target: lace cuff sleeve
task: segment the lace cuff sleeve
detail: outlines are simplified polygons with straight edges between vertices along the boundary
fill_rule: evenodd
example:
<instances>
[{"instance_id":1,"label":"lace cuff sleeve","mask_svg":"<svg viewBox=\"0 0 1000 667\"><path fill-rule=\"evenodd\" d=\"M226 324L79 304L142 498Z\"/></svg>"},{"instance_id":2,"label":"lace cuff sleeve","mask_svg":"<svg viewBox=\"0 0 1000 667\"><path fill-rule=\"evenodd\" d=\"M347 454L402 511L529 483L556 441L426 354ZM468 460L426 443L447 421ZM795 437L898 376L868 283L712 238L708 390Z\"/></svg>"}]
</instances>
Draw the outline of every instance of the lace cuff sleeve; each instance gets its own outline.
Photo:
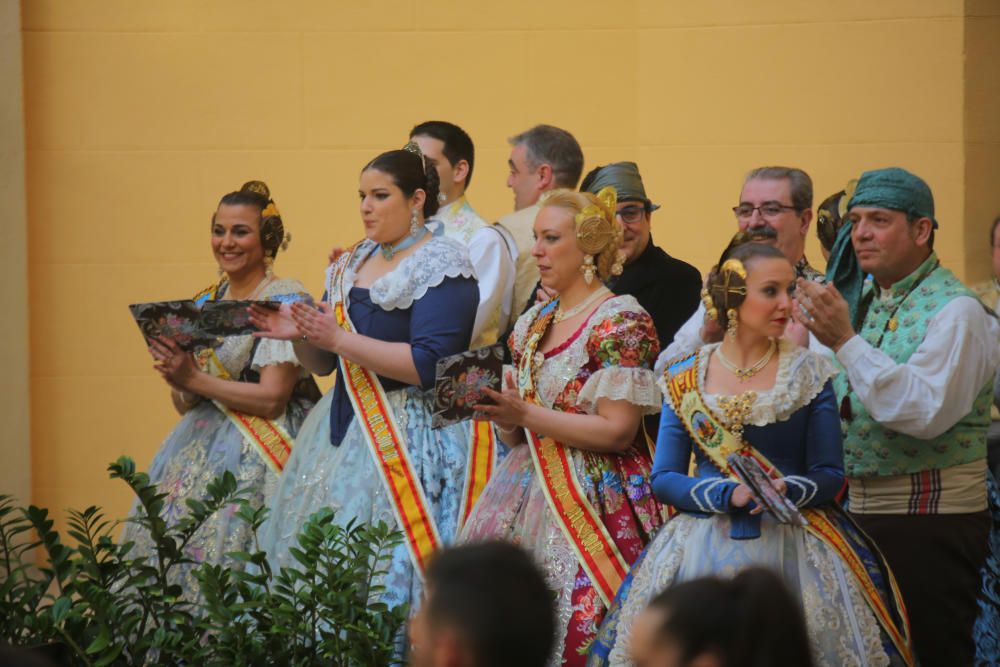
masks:
<instances>
[{"instance_id":1,"label":"lace cuff sleeve","mask_svg":"<svg viewBox=\"0 0 1000 667\"><path fill-rule=\"evenodd\" d=\"M661 394L655 383L653 374L648 368L611 366L597 370L589 377L577 395L577 405L590 414L596 413L598 400L603 397L612 400L625 400L642 408L644 414L655 414L661 410Z\"/></svg>"},{"instance_id":2,"label":"lace cuff sleeve","mask_svg":"<svg viewBox=\"0 0 1000 667\"><path fill-rule=\"evenodd\" d=\"M284 363L290 363L300 366L300 363L295 354L293 346L291 342L271 339L262 339L258 345L251 364L252 369L258 371L267 366Z\"/></svg>"}]
</instances>

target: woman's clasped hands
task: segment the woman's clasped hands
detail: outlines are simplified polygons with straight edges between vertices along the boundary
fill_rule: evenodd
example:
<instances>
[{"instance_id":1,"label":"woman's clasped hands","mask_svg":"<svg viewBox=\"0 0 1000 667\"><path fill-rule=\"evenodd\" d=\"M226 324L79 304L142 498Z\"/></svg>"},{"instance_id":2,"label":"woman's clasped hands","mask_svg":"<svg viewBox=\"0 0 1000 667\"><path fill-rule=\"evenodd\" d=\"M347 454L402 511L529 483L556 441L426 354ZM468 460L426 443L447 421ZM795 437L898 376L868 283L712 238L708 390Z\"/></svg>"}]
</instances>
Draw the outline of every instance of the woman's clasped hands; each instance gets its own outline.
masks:
<instances>
[{"instance_id":1,"label":"woman's clasped hands","mask_svg":"<svg viewBox=\"0 0 1000 667\"><path fill-rule=\"evenodd\" d=\"M743 484L739 484L733 491L730 500L731 506L735 508L744 508L754 501L755 505L749 512L751 514L758 514L765 510L763 506L753 493L750 488ZM784 496L787 490L787 485L785 481L780 479L769 479L775 490Z\"/></svg>"},{"instance_id":2,"label":"woman's clasped hands","mask_svg":"<svg viewBox=\"0 0 1000 667\"><path fill-rule=\"evenodd\" d=\"M161 336L149 340L148 348L155 361L154 368L173 389L181 392L186 390L191 380L199 370L191 353L184 351L174 340Z\"/></svg>"},{"instance_id":3,"label":"woman's clasped hands","mask_svg":"<svg viewBox=\"0 0 1000 667\"><path fill-rule=\"evenodd\" d=\"M334 312L330 305L324 302L314 305L303 302L296 302L291 304L283 304L276 310L257 305L250 307L250 321L259 331L254 336L283 340L307 342L315 347L333 352L337 352L339 342L345 332L338 324Z\"/></svg>"}]
</instances>

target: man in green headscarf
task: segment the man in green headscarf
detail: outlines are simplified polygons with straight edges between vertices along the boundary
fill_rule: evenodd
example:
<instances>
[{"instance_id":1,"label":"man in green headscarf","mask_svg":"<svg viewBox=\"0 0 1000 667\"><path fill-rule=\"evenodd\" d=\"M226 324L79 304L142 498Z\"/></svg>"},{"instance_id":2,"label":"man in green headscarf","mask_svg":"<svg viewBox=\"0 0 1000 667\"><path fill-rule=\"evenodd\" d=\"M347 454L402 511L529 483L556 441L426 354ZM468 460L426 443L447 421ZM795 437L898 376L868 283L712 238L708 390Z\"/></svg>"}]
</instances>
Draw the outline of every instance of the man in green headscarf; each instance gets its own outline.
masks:
<instances>
[{"instance_id":1,"label":"man in green headscarf","mask_svg":"<svg viewBox=\"0 0 1000 667\"><path fill-rule=\"evenodd\" d=\"M979 658L991 663L996 656L978 655L972 629L979 613L980 569L988 556L991 519L987 499L986 431L989 426L993 376L1000 362L1000 329L995 318L939 260L933 249L936 221L932 193L924 180L898 167L864 172L848 205L848 247L835 248L831 255L834 271L846 260L856 261L855 274L873 277L859 289L855 318L838 288L799 281L797 319L834 353L842 371L835 380L841 411L850 512L881 549L894 572L909 612L914 647L922 665L970 665Z\"/></svg>"}]
</instances>

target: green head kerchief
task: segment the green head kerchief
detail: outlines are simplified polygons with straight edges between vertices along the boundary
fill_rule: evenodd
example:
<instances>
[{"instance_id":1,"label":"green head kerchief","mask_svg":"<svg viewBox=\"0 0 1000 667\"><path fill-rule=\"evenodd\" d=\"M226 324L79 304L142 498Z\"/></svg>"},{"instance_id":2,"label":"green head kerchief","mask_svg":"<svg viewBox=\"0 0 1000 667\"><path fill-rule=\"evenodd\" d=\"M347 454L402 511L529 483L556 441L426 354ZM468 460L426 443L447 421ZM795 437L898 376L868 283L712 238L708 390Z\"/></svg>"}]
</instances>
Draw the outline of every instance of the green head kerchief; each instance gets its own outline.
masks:
<instances>
[{"instance_id":1,"label":"green head kerchief","mask_svg":"<svg viewBox=\"0 0 1000 667\"><path fill-rule=\"evenodd\" d=\"M855 191L848 204L848 210L856 206L891 209L904 212L911 216L931 218L934 228L939 227L934 215L934 202L930 188L921 178L901 168L891 167L864 172L859 180Z\"/></svg>"},{"instance_id":2,"label":"green head kerchief","mask_svg":"<svg viewBox=\"0 0 1000 667\"><path fill-rule=\"evenodd\" d=\"M618 162L604 166L598 167L588 174L581 186L581 190L595 194L605 187L610 186L615 189L618 201L633 200L641 200L648 203L651 211L658 209L659 205L652 204L647 197L637 165L632 162Z\"/></svg>"}]
</instances>

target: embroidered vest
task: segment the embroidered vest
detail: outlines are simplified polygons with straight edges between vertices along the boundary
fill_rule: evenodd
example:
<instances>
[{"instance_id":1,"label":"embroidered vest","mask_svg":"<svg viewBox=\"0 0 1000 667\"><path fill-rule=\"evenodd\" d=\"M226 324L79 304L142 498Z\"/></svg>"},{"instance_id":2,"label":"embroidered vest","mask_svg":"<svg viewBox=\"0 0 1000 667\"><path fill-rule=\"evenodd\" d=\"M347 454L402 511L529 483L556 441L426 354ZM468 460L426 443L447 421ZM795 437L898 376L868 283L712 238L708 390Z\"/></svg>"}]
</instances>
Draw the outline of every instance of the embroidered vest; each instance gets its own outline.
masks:
<instances>
[{"instance_id":1,"label":"embroidered vest","mask_svg":"<svg viewBox=\"0 0 1000 667\"><path fill-rule=\"evenodd\" d=\"M474 210L464 196L443 207L430 219L438 220L443 224L445 235L458 241L464 245L468 246L473 235L487 224Z\"/></svg>"},{"instance_id":2,"label":"embroidered vest","mask_svg":"<svg viewBox=\"0 0 1000 667\"><path fill-rule=\"evenodd\" d=\"M852 419L843 422L845 471L848 477L865 477L909 474L967 463L986 456L986 432L989 425L992 386L989 382L981 389L971 411L941 435L928 439L915 438L884 427L873 419L849 386L846 372L840 372L833 382L839 399L849 396ZM879 349L897 363L906 363L925 338L928 321L954 298L964 296L975 298L975 294L960 282L950 270L940 266L931 270L938 258L932 253L928 260L909 276L892 286L888 298L880 299L871 294L874 285L866 284L863 300L870 304L859 334L870 344ZM913 284L927 274L914 290Z\"/></svg>"}]
</instances>

